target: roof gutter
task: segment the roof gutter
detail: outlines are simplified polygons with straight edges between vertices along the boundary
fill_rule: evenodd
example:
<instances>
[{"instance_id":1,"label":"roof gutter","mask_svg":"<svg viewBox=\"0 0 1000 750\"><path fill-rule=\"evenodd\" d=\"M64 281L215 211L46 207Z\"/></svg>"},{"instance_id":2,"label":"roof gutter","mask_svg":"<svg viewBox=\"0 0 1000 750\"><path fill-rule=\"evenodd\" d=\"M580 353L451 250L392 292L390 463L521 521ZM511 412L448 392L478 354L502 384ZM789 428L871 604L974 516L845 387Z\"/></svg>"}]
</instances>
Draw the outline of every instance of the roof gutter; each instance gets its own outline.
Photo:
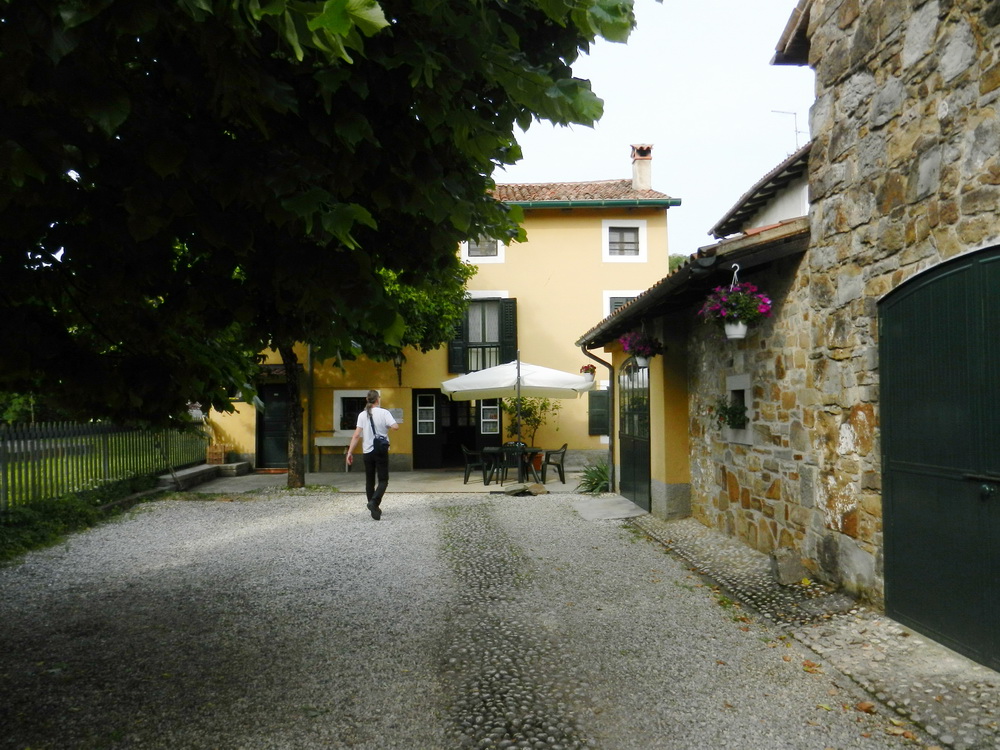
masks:
<instances>
[{"instance_id":1,"label":"roof gutter","mask_svg":"<svg viewBox=\"0 0 1000 750\"><path fill-rule=\"evenodd\" d=\"M508 205L518 206L528 209L556 209L579 208L667 208L681 205L681 199L675 198L665 199L585 200L539 201L516 201L506 200L502 202Z\"/></svg>"}]
</instances>

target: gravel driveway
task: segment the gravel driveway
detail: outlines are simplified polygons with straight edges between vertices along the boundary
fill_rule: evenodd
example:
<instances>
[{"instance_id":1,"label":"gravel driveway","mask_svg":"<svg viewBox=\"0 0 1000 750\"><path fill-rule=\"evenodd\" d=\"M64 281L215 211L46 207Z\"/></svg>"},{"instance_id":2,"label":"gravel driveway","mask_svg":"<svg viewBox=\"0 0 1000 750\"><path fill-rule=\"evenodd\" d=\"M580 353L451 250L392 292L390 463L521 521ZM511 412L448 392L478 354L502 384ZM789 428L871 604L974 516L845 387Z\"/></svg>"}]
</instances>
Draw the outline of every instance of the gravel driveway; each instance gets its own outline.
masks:
<instances>
[{"instance_id":1,"label":"gravel driveway","mask_svg":"<svg viewBox=\"0 0 1000 750\"><path fill-rule=\"evenodd\" d=\"M817 658L766 623L741 611L668 554L618 521L585 521L573 507L579 496L386 495L382 521L372 521L359 494L282 491L232 500L165 500L141 506L126 516L0 570L0 748L505 748L892 748L911 747L885 715L857 709L867 698L841 675L813 662Z\"/></svg>"}]
</instances>

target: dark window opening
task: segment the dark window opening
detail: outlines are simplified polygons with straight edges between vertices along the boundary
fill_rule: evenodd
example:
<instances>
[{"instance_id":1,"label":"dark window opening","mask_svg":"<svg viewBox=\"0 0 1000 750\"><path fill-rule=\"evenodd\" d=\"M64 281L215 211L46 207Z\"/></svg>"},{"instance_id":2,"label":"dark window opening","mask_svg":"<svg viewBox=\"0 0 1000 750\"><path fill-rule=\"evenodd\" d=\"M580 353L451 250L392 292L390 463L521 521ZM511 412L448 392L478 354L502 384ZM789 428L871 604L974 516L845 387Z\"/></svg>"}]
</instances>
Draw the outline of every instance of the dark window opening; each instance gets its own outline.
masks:
<instances>
[{"instance_id":1,"label":"dark window opening","mask_svg":"<svg viewBox=\"0 0 1000 750\"><path fill-rule=\"evenodd\" d=\"M339 430L352 430L356 428L357 424L358 415L365 410L367 401L365 397L342 397L341 404L341 422Z\"/></svg>"}]
</instances>

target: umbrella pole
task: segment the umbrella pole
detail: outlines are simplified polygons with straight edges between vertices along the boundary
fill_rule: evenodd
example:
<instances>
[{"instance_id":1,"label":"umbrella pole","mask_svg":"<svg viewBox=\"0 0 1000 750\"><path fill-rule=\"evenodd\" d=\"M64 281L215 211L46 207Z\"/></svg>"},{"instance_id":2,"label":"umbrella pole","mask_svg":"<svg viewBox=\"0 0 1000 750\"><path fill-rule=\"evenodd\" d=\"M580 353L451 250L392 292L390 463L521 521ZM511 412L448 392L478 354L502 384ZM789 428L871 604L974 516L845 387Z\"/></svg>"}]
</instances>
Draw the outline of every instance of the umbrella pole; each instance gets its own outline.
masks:
<instances>
[{"instance_id":1,"label":"umbrella pole","mask_svg":"<svg viewBox=\"0 0 1000 750\"><path fill-rule=\"evenodd\" d=\"M520 362L520 354L518 349L517 353L516 364L516 399L517 439L518 443L522 443L521 432L521 385Z\"/></svg>"},{"instance_id":2,"label":"umbrella pole","mask_svg":"<svg viewBox=\"0 0 1000 750\"><path fill-rule=\"evenodd\" d=\"M516 364L517 424L518 458L518 482L523 482L525 479L523 475L523 457L520 453L520 444L522 443L521 430L521 385L520 362L520 353L518 349L517 353Z\"/></svg>"}]
</instances>

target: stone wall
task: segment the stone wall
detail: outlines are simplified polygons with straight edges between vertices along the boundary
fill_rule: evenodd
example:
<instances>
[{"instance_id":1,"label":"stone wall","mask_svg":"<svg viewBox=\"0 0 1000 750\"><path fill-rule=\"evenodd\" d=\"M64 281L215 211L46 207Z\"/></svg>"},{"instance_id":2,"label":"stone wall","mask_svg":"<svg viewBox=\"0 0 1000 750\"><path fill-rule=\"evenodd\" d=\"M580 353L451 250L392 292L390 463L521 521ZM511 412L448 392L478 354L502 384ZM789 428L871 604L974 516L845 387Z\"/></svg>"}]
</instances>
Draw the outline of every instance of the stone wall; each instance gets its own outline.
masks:
<instances>
[{"instance_id":1,"label":"stone wall","mask_svg":"<svg viewBox=\"0 0 1000 750\"><path fill-rule=\"evenodd\" d=\"M880 597L881 507L878 431L878 380L877 301L903 281L953 256L995 244L1000 236L997 208L1000 203L1000 128L997 99L1000 94L1000 2L924 2L844 0L814 3L810 20L811 64L817 75L817 99L810 118L814 142L810 164L812 245L807 258L814 341L813 368L822 396L815 413L817 431L814 438L822 503L827 509L827 526L843 535L835 550L838 575L849 585Z\"/></svg>"},{"instance_id":2,"label":"stone wall","mask_svg":"<svg viewBox=\"0 0 1000 750\"><path fill-rule=\"evenodd\" d=\"M694 329L688 352L692 446L692 513L705 524L736 537L767 555L780 548L794 548L813 575L860 591L879 590L873 567L882 540L877 513L857 502L857 488L870 483L878 468L872 403L858 400L857 384L868 379L862 362L818 355L817 339L826 335L827 315L812 308L812 277L806 260L800 257L779 262L765 273L740 278L753 281L775 301L772 318L752 327L744 341L728 341L717 326L705 324ZM729 385L747 386L749 428L738 433L718 428L713 410L717 399L729 396ZM851 578L865 578L862 586L845 579L840 570L844 551L861 560Z\"/></svg>"},{"instance_id":3,"label":"stone wall","mask_svg":"<svg viewBox=\"0 0 1000 750\"><path fill-rule=\"evenodd\" d=\"M777 301L774 318L757 327L743 343L725 342L720 332L707 326L694 332L690 353L693 514L702 520L768 554L778 547L794 547L814 574L877 602L882 599L882 512L879 422L877 301L900 283L950 257L996 244L1000 238L1000 115L1000 2L928 2L845 0L813 3L810 16L811 64L817 72L817 99L811 114L810 200L811 246L800 262L784 261L753 280ZM708 411L733 374L748 374L752 385L750 445L726 441Z\"/></svg>"}]
</instances>

